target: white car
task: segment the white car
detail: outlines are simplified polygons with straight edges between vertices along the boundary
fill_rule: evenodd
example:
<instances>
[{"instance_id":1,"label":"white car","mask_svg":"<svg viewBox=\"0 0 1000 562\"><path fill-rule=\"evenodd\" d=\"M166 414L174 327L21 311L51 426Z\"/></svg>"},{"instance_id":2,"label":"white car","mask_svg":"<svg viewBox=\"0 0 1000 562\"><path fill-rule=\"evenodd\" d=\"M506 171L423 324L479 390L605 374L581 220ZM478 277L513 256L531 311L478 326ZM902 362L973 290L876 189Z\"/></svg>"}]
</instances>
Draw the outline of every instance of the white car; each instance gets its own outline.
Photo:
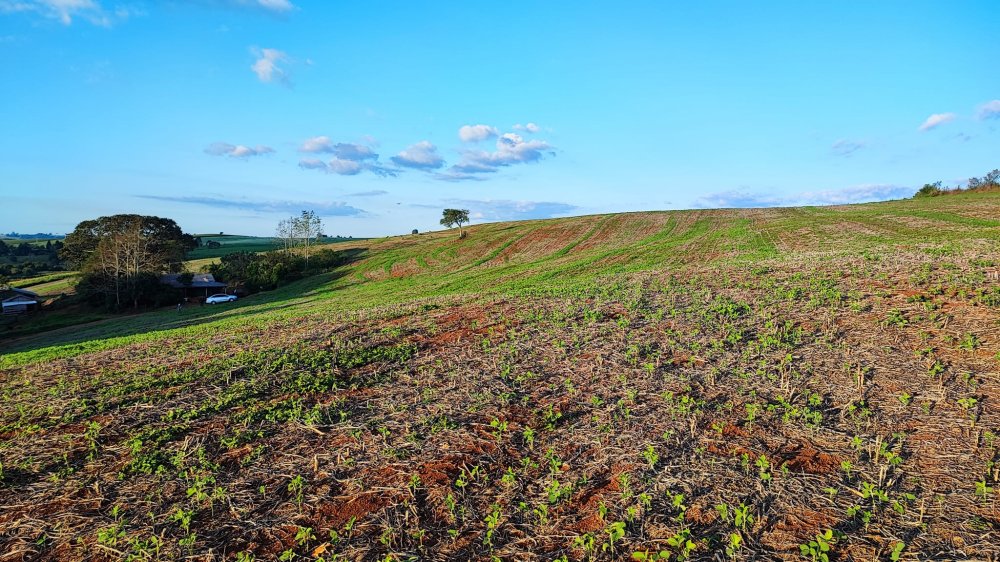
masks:
<instances>
[{"instance_id":1,"label":"white car","mask_svg":"<svg viewBox=\"0 0 1000 562\"><path fill-rule=\"evenodd\" d=\"M221 294L216 294L206 298L205 303L208 304L214 304L218 303L231 302L237 300L237 295Z\"/></svg>"}]
</instances>

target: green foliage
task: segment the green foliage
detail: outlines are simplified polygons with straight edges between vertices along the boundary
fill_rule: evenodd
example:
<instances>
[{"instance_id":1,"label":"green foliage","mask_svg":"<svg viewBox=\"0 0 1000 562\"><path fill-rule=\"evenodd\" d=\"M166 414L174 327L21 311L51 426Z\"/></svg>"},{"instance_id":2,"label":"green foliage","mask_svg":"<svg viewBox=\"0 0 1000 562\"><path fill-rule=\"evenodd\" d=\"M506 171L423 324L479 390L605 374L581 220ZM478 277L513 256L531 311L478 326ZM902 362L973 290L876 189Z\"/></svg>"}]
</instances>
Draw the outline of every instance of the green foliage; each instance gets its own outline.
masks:
<instances>
[{"instance_id":1,"label":"green foliage","mask_svg":"<svg viewBox=\"0 0 1000 562\"><path fill-rule=\"evenodd\" d=\"M942 184L939 180L938 182L926 184L919 189L914 196L915 198L924 197L932 197L937 196L942 194L942 190L941 186Z\"/></svg>"},{"instance_id":2,"label":"green foliage","mask_svg":"<svg viewBox=\"0 0 1000 562\"><path fill-rule=\"evenodd\" d=\"M77 290L86 299L93 303L117 310L130 306L136 308L143 304L159 304L157 296L169 290L157 283L160 274L179 271L186 255L196 244L193 236L184 233L173 220L159 217L121 214L81 222L65 239L60 256L83 274Z\"/></svg>"},{"instance_id":3,"label":"green foliage","mask_svg":"<svg viewBox=\"0 0 1000 562\"><path fill-rule=\"evenodd\" d=\"M805 544L799 544L800 554L813 562L829 562L830 558L831 545L835 544L842 534L829 528L825 532L817 534L814 539Z\"/></svg>"},{"instance_id":4,"label":"green foliage","mask_svg":"<svg viewBox=\"0 0 1000 562\"><path fill-rule=\"evenodd\" d=\"M458 225L462 237L464 237L464 231L462 228L462 224L469 222L469 210L465 209L444 209L440 223L442 225L449 228Z\"/></svg>"}]
</instances>

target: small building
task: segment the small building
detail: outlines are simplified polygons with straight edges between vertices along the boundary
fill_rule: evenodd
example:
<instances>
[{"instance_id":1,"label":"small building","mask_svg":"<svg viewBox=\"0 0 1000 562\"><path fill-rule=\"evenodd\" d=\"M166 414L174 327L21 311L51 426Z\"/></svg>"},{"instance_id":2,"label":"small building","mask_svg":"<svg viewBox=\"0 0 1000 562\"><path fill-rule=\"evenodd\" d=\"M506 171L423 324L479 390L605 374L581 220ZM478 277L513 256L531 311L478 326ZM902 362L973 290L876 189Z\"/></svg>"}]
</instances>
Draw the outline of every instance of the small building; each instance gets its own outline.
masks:
<instances>
[{"instance_id":1,"label":"small building","mask_svg":"<svg viewBox=\"0 0 1000 562\"><path fill-rule=\"evenodd\" d=\"M0 304L2 304L2 314L22 314L39 309L38 294L24 289L10 288L8 289L0 290Z\"/></svg>"},{"instance_id":2,"label":"small building","mask_svg":"<svg viewBox=\"0 0 1000 562\"><path fill-rule=\"evenodd\" d=\"M187 274L168 274L160 277L160 282L167 285L182 291L185 298L190 299L206 298L211 295L220 292L224 292L227 284L215 280L213 275L209 273L201 273L193 275L189 284L185 284L181 279Z\"/></svg>"}]
</instances>

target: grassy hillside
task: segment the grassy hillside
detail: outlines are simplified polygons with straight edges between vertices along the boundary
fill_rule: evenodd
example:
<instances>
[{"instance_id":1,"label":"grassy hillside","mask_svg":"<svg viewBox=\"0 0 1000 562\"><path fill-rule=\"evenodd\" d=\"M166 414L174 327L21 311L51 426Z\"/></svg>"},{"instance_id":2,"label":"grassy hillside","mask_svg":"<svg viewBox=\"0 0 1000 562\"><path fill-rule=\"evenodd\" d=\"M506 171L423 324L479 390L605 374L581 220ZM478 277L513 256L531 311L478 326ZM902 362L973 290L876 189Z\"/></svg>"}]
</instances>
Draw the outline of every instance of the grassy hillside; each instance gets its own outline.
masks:
<instances>
[{"instance_id":1,"label":"grassy hillside","mask_svg":"<svg viewBox=\"0 0 1000 562\"><path fill-rule=\"evenodd\" d=\"M631 213L473 226L461 241L450 231L341 244L356 259L340 270L225 306L196 308L116 319L2 344L0 428L0 547L36 559L236 559L407 559L610 560L669 554L671 559L810 559L828 542L832 559L1000 557L1000 453L1000 283L990 278L1000 259L1000 195L966 195L843 207Z\"/></svg>"}]
</instances>

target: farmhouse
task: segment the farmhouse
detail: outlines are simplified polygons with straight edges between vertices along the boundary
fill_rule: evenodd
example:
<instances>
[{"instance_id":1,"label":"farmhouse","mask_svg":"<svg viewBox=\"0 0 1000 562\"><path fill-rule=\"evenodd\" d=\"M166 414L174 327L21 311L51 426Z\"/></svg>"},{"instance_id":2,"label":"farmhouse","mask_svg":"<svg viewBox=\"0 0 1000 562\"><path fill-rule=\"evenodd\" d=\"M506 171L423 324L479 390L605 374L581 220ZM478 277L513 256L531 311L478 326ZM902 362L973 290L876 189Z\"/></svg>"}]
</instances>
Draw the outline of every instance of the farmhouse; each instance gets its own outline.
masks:
<instances>
[{"instance_id":1,"label":"farmhouse","mask_svg":"<svg viewBox=\"0 0 1000 562\"><path fill-rule=\"evenodd\" d=\"M200 273L192 275L189 283L185 283L185 276L191 274L168 274L160 277L160 282L169 286L182 290L185 298L205 298L226 288L227 284L215 280L213 275L209 273Z\"/></svg>"},{"instance_id":2,"label":"farmhouse","mask_svg":"<svg viewBox=\"0 0 1000 562\"><path fill-rule=\"evenodd\" d=\"M2 314L21 314L38 309L39 303L37 294L28 290L13 288L0 290L0 302L2 302Z\"/></svg>"}]
</instances>

